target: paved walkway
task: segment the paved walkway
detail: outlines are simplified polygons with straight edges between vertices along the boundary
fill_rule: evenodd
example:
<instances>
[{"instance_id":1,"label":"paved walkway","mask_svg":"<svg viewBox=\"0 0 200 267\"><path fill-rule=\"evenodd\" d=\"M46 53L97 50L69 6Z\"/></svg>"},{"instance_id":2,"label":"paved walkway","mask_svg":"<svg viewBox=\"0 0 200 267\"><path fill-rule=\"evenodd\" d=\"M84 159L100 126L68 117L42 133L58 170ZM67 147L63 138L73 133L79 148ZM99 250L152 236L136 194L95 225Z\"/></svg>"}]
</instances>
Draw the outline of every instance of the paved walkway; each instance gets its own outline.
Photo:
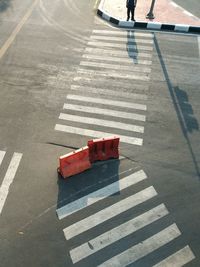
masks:
<instances>
[{"instance_id":1,"label":"paved walkway","mask_svg":"<svg viewBox=\"0 0 200 267\"><path fill-rule=\"evenodd\" d=\"M200 26L200 18L198 18L194 16L190 13L185 10L181 7L176 4L172 1L168 0L158 0L155 2L154 13L155 19L151 21L156 22L174 24L185 24L193 26ZM111 16L117 19L122 20L126 20L126 0L102 0L102 7L105 12ZM149 11L151 4L152 0L138 0L137 2L137 6L135 12L135 17L136 21L145 21L149 22L151 20L147 19L146 20L146 15Z\"/></svg>"}]
</instances>

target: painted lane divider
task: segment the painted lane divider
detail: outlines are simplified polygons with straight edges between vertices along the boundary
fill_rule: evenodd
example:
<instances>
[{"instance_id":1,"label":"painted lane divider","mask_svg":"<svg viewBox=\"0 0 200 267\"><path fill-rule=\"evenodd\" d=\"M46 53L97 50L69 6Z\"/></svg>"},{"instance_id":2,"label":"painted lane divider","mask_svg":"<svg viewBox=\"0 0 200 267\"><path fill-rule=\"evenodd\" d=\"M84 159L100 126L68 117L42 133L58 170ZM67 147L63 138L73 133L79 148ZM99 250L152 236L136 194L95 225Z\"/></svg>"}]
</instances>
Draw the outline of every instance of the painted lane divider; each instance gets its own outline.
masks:
<instances>
[{"instance_id":1,"label":"painted lane divider","mask_svg":"<svg viewBox=\"0 0 200 267\"><path fill-rule=\"evenodd\" d=\"M0 215L2 211L6 201L9 191L9 189L13 181L20 163L20 162L22 158L22 154L20 153L14 153L4 178L0 188ZM5 154L5 151L1 151L0 156L0 164L1 162L2 161Z\"/></svg>"}]
</instances>

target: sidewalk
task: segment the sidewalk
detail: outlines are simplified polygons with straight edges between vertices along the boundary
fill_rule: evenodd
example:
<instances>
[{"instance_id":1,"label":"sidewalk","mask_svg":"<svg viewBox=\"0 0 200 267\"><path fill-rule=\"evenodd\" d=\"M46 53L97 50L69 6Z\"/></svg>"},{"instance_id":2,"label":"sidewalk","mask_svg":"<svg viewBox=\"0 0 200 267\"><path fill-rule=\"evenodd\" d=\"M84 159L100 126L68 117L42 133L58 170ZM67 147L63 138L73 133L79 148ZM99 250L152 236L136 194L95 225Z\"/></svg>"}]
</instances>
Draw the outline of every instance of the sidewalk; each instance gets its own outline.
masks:
<instances>
[{"instance_id":1,"label":"sidewalk","mask_svg":"<svg viewBox=\"0 0 200 267\"><path fill-rule=\"evenodd\" d=\"M154 12L155 19L152 20L146 19L146 16L149 11L151 4L152 0L138 0L135 12L135 18L136 22L156 23L163 24L186 25L190 27L196 26L200 27L200 18L195 17L190 13L170 0L156 0L154 8ZM101 0L100 9L106 14L111 17L120 21L126 21L126 0Z\"/></svg>"}]
</instances>

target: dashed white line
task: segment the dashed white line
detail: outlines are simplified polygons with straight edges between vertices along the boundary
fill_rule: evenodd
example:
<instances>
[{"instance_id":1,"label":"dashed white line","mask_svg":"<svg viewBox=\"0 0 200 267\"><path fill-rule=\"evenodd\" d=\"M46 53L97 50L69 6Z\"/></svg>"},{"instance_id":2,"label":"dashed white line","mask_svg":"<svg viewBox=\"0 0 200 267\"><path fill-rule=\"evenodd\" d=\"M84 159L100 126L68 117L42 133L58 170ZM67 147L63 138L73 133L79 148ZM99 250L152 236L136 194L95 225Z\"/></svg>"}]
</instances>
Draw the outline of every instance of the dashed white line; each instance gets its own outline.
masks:
<instances>
[{"instance_id":1,"label":"dashed white line","mask_svg":"<svg viewBox=\"0 0 200 267\"><path fill-rule=\"evenodd\" d=\"M0 151L0 166L6 153L5 151Z\"/></svg>"},{"instance_id":2,"label":"dashed white line","mask_svg":"<svg viewBox=\"0 0 200 267\"><path fill-rule=\"evenodd\" d=\"M20 153L14 153L4 178L0 188L0 215L2 211L6 200L9 192L10 185L11 185L13 181L19 165L22 157L22 154Z\"/></svg>"}]
</instances>

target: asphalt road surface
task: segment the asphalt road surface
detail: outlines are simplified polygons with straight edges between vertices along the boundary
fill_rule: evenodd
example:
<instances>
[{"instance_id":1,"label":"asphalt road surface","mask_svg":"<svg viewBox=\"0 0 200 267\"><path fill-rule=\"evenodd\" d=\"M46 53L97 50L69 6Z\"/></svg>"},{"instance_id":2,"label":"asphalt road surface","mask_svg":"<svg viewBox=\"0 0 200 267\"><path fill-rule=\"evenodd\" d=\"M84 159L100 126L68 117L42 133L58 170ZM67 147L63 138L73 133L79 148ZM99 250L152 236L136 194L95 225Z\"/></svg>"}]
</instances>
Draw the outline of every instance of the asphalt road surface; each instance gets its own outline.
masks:
<instances>
[{"instance_id":1,"label":"asphalt road surface","mask_svg":"<svg viewBox=\"0 0 200 267\"><path fill-rule=\"evenodd\" d=\"M199 242L200 214L200 151L200 137L199 133L200 115L199 37L194 35L189 35L120 30L110 26L95 16L95 1L66 0L54 1L42 0L30 1L0 1L0 172L0 243L1 267L39 267L54 266L58 267L126 266L142 267L153 266L183 266L196 267L200 266L200 246ZM120 159L97 163L89 170L64 181L58 177L57 170L59 156L86 145L88 139L115 134L121 136L120 151Z\"/></svg>"},{"instance_id":2,"label":"asphalt road surface","mask_svg":"<svg viewBox=\"0 0 200 267\"><path fill-rule=\"evenodd\" d=\"M197 0L174 0L174 2L175 2L186 10L193 14L194 15L198 17L200 17L200 2Z\"/></svg>"}]
</instances>

